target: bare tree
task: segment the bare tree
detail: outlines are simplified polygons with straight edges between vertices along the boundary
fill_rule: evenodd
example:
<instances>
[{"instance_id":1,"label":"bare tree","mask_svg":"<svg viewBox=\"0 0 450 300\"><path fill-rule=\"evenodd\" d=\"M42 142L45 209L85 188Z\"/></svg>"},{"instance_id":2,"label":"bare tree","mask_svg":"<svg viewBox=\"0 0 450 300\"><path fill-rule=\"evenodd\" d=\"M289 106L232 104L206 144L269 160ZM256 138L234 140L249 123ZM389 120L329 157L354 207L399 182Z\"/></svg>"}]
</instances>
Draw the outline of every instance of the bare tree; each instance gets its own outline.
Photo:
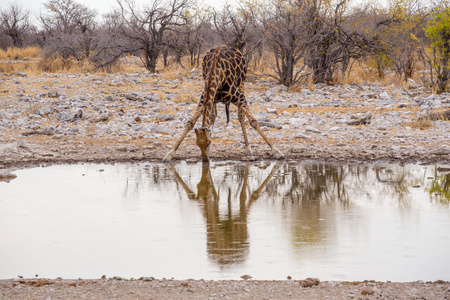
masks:
<instances>
[{"instance_id":1,"label":"bare tree","mask_svg":"<svg viewBox=\"0 0 450 300\"><path fill-rule=\"evenodd\" d=\"M312 39L308 45L307 62L313 71L313 83L331 83L335 82L339 72L345 73L349 66L352 59L358 59L362 57L370 51L372 40L363 33L358 32L357 28L348 25L349 16L346 11L349 0L341 0L336 3L334 7L326 8L323 2L319 0L314 0L313 10L314 8L314 20L308 28L312 31Z\"/></svg>"},{"instance_id":2,"label":"bare tree","mask_svg":"<svg viewBox=\"0 0 450 300\"><path fill-rule=\"evenodd\" d=\"M210 25L210 16L207 10L202 10L199 6L195 6L191 13L184 16L186 24L185 29L183 32L184 36L184 42L186 45L187 50L189 54L190 62L191 67L195 66L199 66L200 62L200 56L206 37L206 33L207 29Z\"/></svg>"},{"instance_id":3,"label":"bare tree","mask_svg":"<svg viewBox=\"0 0 450 300\"><path fill-rule=\"evenodd\" d=\"M47 55L50 56L56 54L60 55L63 59L68 59L72 57L79 61L88 58L93 49L95 42L94 32L97 24L95 19L97 12L87 7L72 0L51 0L44 4L46 11L40 14L39 19L43 28L43 37Z\"/></svg>"},{"instance_id":4,"label":"bare tree","mask_svg":"<svg viewBox=\"0 0 450 300\"><path fill-rule=\"evenodd\" d=\"M22 47L25 36L30 27L30 23L29 19L30 17L30 11L23 9L21 5L17 3L12 3L9 7L2 10L0 10L0 31L11 38L13 43L13 47Z\"/></svg>"},{"instance_id":5,"label":"bare tree","mask_svg":"<svg viewBox=\"0 0 450 300\"><path fill-rule=\"evenodd\" d=\"M132 52L133 47L130 47L130 41L124 38L121 32L123 24L121 14L117 11L104 15L102 23L96 31L95 39L96 41L96 47L89 57L90 61L94 63L96 69L103 68L107 71L110 71L113 66L117 64L120 58L127 54Z\"/></svg>"},{"instance_id":6,"label":"bare tree","mask_svg":"<svg viewBox=\"0 0 450 300\"><path fill-rule=\"evenodd\" d=\"M314 22L312 11L310 5L307 1L285 0L272 0L264 11L261 22L264 29L265 38L270 50L273 54L275 59L275 65L271 67L276 74L272 76L277 79L279 83L289 86L299 82L305 75L301 73L305 70L305 65L298 65L304 60L307 48L307 44L311 41L311 31L305 29Z\"/></svg>"},{"instance_id":7,"label":"bare tree","mask_svg":"<svg viewBox=\"0 0 450 300\"><path fill-rule=\"evenodd\" d=\"M213 18L213 27L214 31L220 38L223 43L229 46L238 48L243 54L248 64L252 59L254 54L258 54L260 52L254 50L262 46L262 38L261 40L262 33L256 25L256 8L251 6L235 8L227 4L219 11L214 11Z\"/></svg>"},{"instance_id":8,"label":"bare tree","mask_svg":"<svg viewBox=\"0 0 450 300\"><path fill-rule=\"evenodd\" d=\"M183 12L190 4L190 0L170 0L170 2L166 2L159 0L155 0L151 5L146 7L141 12L132 0L117 0L122 18L123 22L121 29L121 34L130 41L130 51L134 51L140 54L145 67L152 72L156 72L156 63L164 45L164 39L167 32L177 27L185 25L185 20L180 16Z\"/></svg>"}]
</instances>

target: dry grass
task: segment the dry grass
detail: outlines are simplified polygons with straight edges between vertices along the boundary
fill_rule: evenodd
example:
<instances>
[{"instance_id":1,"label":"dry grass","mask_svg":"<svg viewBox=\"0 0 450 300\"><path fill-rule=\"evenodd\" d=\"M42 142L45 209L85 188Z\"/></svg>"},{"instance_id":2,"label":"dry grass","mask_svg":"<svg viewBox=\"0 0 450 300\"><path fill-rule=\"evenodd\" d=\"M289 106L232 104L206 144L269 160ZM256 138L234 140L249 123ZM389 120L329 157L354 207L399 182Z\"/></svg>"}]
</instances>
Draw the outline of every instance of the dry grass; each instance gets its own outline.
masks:
<instances>
[{"instance_id":1,"label":"dry grass","mask_svg":"<svg viewBox=\"0 0 450 300\"><path fill-rule=\"evenodd\" d=\"M8 47L7 50L0 49L0 60L14 59L15 60L21 60L25 58L35 58L40 57L41 53L40 49L36 47L16 48L12 48Z\"/></svg>"},{"instance_id":2,"label":"dry grass","mask_svg":"<svg viewBox=\"0 0 450 300\"><path fill-rule=\"evenodd\" d=\"M38 75L42 73L115 73L119 72L130 73L145 71L145 69L137 63L135 58L130 56L125 58L124 61L104 68L98 69L88 61L84 61L80 62L72 59L64 59L60 57L45 57L40 49L36 47L28 47L24 48L7 48L7 50L0 49L0 62L0 71L1 73L12 74L18 72L23 72L30 74Z\"/></svg>"},{"instance_id":3,"label":"dry grass","mask_svg":"<svg viewBox=\"0 0 450 300\"><path fill-rule=\"evenodd\" d=\"M190 71L187 67L185 68L175 62L172 62L172 64L165 68L161 71L162 77L163 79L172 81L177 79L181 81L188 75ZM182 60L183 66L189 66L189 62Z\"/></svg>"},{"instance_id":4,"label":"dry grass","mask_svg":"<svg viewBox=\"0 0 450 300\"><path fill-rule=\"evenodd\" d=\"M125 57L115 64L101 69L97 69L90 63L86 61L80 62L73 60L65 60L59 57L45 58L39 48L35 47L28 47L26 48L9 48L6 50L0 50L0 61L0 72L8 74L12 74L20 71L29 74L38 75L42 73L93 73L97 74L108 73L131 73L142 72L146 70L138 57L129 55ZM371 61L353 62L351 70L344 75L341 74L336 81L337 84L349 84L354 83L364 84L364 82L375 82L384 86L394 84L400 87L408 88L408 83L391 72L387 73L384 79L379 78L375 68L371 67ZM157 70L162 74L162 78L169 81L180 80L180 87L184 88L183 82L190 74L191 68L188 57L183 57L182 60L183 67L171 59L169 67L164 68L162 58L158 60ZM264 52L261 59L257 61L251 61L249 64L249 77L254 76L261 80L274 80L268 75L273 73L272 67L275 63L273 55L269 52ZM197 102L197 95L190 93L183 93L174 101L178 103L183 102ZM314 86L310 77L307 82L291 87L291 90L296 91L306 86L313 90ZM420 82L419 73L417 71L414 80ZM426 67L421 65L417 67Z\"/></svg>"},{"instance_id":5,"label":"dry grass","mask_svg":"<svg viewBox=\"0 0 450 300\"><path fill-rule=\"evenodd\" d=\"M178 95L177 97L173 99L173 102L176 103L184 103L189 102L196 103L196 105L199 101L199 96L196 89L183 89Z\"/></svg>"},{"instance_id":6,"label":"dry grass","mask_svg":"<svg viewBox=\"0 0 450 300\"><path fill-rule=\"evenodd\" d=\"M432 127L433 127L432 120L429 118L416 118L416 119L406 123L405 125L408 126L413 129L427 130Z\"/></svg>"},{"instance_id":7,"label":"dry grass","mask_svg":"<svg viewBox=\"0 0 450 300\"><path fill-rule=\"evenodd\" d=\"M39 73L43 73L37 69L39 68L38 67L36 62L9 62L5 63L0 63L0 73L12 74L15 73L20 72L24 72L28 74L30 73L34 74Z\"/></svg>"}]
</instances>

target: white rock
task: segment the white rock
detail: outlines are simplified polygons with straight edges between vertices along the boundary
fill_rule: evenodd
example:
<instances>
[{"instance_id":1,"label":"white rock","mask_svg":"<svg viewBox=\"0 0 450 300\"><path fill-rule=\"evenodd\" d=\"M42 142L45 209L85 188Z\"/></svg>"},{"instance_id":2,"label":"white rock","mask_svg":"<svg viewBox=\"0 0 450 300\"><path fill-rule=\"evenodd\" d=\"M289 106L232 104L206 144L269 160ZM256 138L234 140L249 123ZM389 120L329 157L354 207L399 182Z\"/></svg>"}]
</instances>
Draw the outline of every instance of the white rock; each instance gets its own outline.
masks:
<instances>
[{"instance_id":1,"label":"white rock","mask_svg":"<svg viewBox=\"0 0 450 300\"><path fill-rule=\"evenodd\" d=\"M308 132L321 133L319 132L321 131L316 128L308 125L308 126L305 127L306 132Z\"/></svg>"}]
</instances>

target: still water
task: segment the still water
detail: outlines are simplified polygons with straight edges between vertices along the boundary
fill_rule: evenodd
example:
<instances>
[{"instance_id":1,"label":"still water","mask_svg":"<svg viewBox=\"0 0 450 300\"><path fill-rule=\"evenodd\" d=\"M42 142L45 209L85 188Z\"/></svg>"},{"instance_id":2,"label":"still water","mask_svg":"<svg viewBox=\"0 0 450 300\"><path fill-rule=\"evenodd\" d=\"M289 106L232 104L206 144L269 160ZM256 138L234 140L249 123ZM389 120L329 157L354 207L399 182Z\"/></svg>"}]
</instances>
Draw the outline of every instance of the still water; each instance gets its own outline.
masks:
<instances>
[{"instance_id":1,"label":"still water","mask_svg":"<svg viewBox=\"0 0 450 300\"><path fill-rule=\"evenodd\" d=\"M112 165L88 164L53 166L15 171L17 178L0 184L0 278L32 277L95 278L105 276L173 278L238 279L241 275L250 274L255 279L276 279L317 277L323 280L363 280L367 279L401 281L450 279L450 172L438 166L379 164L331 164L310 161L290 163L261 162L249 164L230 162L212 163L209 168L198 164L116 164Z\"/></svg>"}]
</instances>

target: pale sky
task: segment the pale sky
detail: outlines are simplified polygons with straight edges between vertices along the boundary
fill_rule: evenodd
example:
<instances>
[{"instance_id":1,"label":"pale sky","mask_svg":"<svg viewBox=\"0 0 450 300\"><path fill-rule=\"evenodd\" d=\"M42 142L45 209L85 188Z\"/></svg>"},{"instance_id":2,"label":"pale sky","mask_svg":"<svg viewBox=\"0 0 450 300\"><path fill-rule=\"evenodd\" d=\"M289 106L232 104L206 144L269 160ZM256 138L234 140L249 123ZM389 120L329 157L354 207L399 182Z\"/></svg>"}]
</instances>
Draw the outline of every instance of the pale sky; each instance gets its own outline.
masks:
<instances>
[{"instance_id":1,"label":"pale sky","mask_svg":"<svg viewBox=\"0 0 450 300\"><path fill-rule=\"evenodd\" d=\"M116 0L73 0L92 9L96 9L100 16L101 15L110 12L117 4ZM3 8L9 7L10 4L15 2L21 4L23 8L25 8L36 14L42 9L44 8L43 4L47 2L47 0L0 0L0 9L5 9ZM231 4L236 1L218 0L202 0L202 3L215 7L221 8L227 2ZM134 0L140 5L142 5L151 1L152 0Z\"/></svg>"}]
</instances>

